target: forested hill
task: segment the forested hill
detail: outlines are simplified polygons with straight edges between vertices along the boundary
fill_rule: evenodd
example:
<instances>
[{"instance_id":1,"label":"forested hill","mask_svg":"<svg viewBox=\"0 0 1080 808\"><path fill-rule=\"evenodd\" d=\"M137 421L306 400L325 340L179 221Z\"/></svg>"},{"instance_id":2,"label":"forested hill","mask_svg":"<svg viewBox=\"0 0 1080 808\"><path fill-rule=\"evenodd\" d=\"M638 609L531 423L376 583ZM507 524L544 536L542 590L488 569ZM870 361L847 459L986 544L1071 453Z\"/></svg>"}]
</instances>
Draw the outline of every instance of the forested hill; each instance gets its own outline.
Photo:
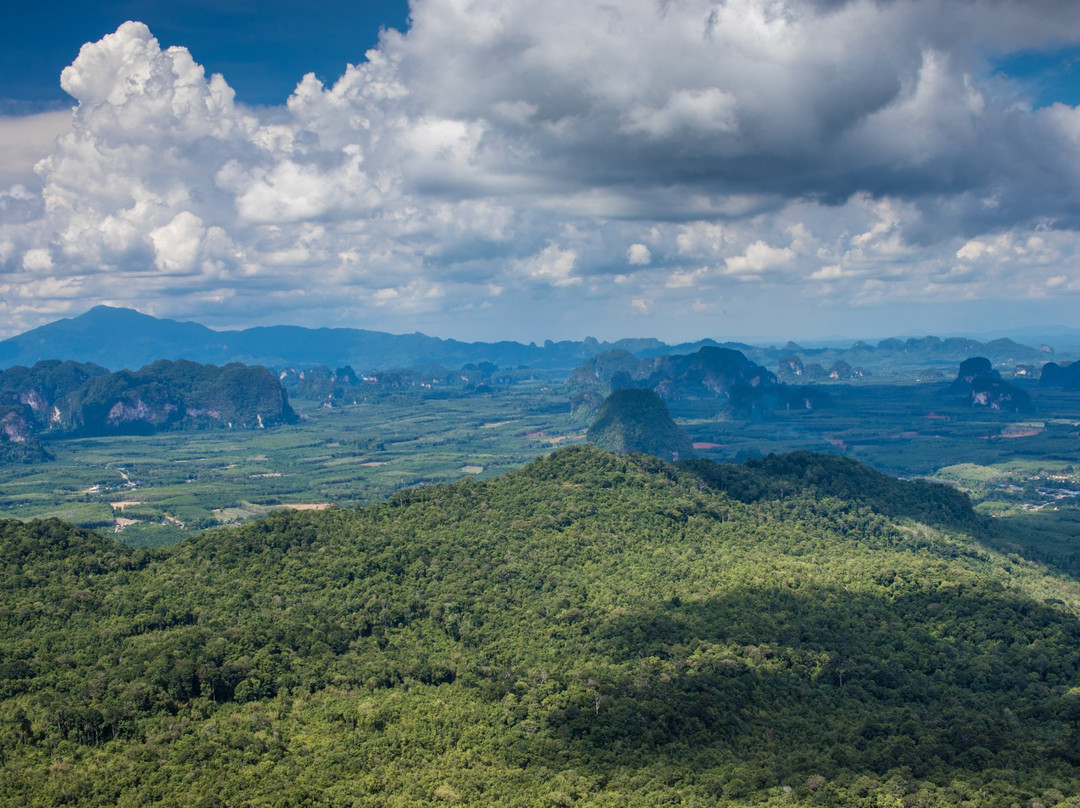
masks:
<instances>
[{"instance_id":1,"label":"forested hill","mask_svg":"<svg viewBox=\"0 0 1080 808\"><path fill-rule=\"evenodd\" d=\"M158 551L132 550L55 521L0 524L0 803L7 805L680 805L1080 805L1080 632L1078 583L979 543L997 528L977 520L953 490L894 481L846 460L804 454L745 466L671 465L650 457L572 446L499 478L411 490L369 509L285 513Z\"/></svg>"},{"instance_id":2,"label":"forested hill","mask_svg":"<svg viewBox=\"0 0 1080 808\"><path fill-rule=\"evenodd\" d=\"M35 460L45 456L38 439L46 434L78 435L143 434L169 429L214 425L241 428L265 427L293 421L297 418L278 379L265 368L232 364L221 367L190 362L161 360L136 371L110 372L99 365L46 359L30 367L16 366L0 372L0 459Z\"/></svg>"},{"instance_id":3,"label":"forested hill","mask_svg":"<svg viewBox=\"0 0 1080 808\"><path fill-rule=\"evenodd\" d=\"M617 453L641 452L669 460L688 459L694 455L693 445L684 431L673 421L663 400L652 390L628 389L615 390L600 406L595 421L586 433L587 440L600 448Z\"/></svg>"}]
</instances>

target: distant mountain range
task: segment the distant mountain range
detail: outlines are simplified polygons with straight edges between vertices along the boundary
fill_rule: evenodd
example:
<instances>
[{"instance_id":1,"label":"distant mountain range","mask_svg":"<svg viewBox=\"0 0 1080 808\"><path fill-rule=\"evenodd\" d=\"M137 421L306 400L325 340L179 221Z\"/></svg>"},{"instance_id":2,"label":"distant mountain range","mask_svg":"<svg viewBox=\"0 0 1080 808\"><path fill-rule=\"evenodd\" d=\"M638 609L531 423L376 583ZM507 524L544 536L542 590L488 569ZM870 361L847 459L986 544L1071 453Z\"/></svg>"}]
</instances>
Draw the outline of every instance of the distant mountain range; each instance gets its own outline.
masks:
<instances>
[{"instance_id":1,"label":"distant mountain range","mask_svg":"<svg viewBox=\"0 0 1080 808\"><path fill-rule=\"evenodd\" d=\"M590 355L613 347L634 351L667 348L657 340L623 340L609 345L592 340L525 345L517 342L468 343L416 334L403 335L349 328L305 328L293 326L257 327L239 331L216 331L199 324L155 318L129 309L98 306L77 317L57 321L0 342L0 366L29 365L43 359L69 359L82 362L92 362L114 370L137 367L162 359L187 359L201 363L224 364L234 362L271 367L350 366L361 372L377 369L402 368L433 363L456 368L468 363L491 362L503 368L526 364L532 367L573 368Z\"/></svg>"},{"instance_id":2,"label":"distant mountain range","mask_svg":"<svg viewBox=\"0 0 1080 808\"><path fill-rule=\"evenodd\" d=\"M707 339L672 346L651 337L604 342L593 339L525 344L511 341L469 343L417 333L404 335L350 328L257 327L243 330L217 331L196 323L154 318L130 309L98 306L74 318L59 320L0 342L0 369L50 359L95 363L112 370L140 367L163 358L221 365L233 362L277 368L325 366L332 368L350 366L359 372L404 368L436 363L449 368L485 362L504 368L520 367L569 371L604 351L623 350L639 359L696 352L703 347L720 347L742 352L750 361L771 369L798 367L800 361L810 373L820 368L827 379L832 369L851 370L850 379L876 374L916 376L926 366L952 369L969 356L986 356L995 366L1006 368L1023 362L1037 368L1051 359L1062 360L1050 346L1031 347L1003 338L985 343L961 337L941 338L882 339L876 346L859 341L846 348L801 346L795 343L763 347Z\"/></svg>"}]
</instances>

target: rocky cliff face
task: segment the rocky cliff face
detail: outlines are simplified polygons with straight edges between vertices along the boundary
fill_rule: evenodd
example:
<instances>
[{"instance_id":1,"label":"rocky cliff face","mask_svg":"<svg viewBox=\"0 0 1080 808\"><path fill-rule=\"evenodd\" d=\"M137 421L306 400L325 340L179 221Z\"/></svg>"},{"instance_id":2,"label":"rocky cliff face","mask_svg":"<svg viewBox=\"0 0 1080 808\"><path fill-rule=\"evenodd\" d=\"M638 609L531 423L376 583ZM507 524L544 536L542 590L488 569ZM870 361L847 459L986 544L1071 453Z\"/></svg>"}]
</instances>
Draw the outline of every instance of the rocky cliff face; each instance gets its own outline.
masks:
<instances>
[{"instance_id":1,"label":"rocky cliff face","mask_svg":"<svg viewBox=\"0 0 1080 808\"><path fill-rule=\"evenodd\" d=\"M24 412L18 409L0 407L0 462L38 462L52 458L33 433L33 427L27 420Z\"/></svg>"},{"instance_id":2,"label":"rocky cliff face","mask_svg":"<svg viewBox=\"0 0 1080 808\"><path fill-rule=\"evenodd\" d=\"M570 381L581 389L609 392L630 388L651 390L667 403L717 399L723 407L741 415L777 409L813 409L827 403L826 394L803 387L789 387L779 382L775 374L750 360L740 351L724 347L705 346L693 354L662 356L638 360L626 352L609 352L593 357L575 371Z\"/></svg>"},{"instance_id":3,"label":"rocky cliff face","mask_svg":"<svg viewBox=\"0 0 1080 808\"><path fill-rule=\"evenodd\" d=\"M33 459L41 454L40 437L51 435L145 434L166 429L203 428L217 426L233 428L258 428L294 421L296 417L277 378L264 368L233 364L222 367L183 361L160 361L136 371L109 372L98 366L73 362L43 361L30 368L16 367L0 373L0 441L5 459Z\"/></svg>"},{"instance_id":4,"label":"rocky cliff face","mask_svg":"<svg viewBox=\"0 0 1080 808\"><path fill-rule=\"evenodd\" d=\"M998 371L993 368L989 360L984 357L971 357L963 361L959 367L957 377L950 386L950 391L969 400L972 406L989 408L1006 412L1028 413L1035 410L1028 393L1002 380Z\"/></svg>"}]
</instances>

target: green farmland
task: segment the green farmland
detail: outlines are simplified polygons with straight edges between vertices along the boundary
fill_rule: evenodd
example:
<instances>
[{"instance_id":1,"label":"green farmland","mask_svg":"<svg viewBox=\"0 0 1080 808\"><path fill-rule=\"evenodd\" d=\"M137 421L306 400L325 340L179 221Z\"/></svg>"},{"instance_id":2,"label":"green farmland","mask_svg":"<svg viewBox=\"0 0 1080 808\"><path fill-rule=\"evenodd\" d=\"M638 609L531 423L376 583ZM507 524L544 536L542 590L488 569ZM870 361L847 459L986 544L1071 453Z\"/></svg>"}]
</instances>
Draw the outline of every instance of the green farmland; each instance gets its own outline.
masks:
<instances>
[{"instance_id":1,"label":"green farmland","mask_svg":"<svg viewBox=\"0 0 1080 808\"><path fill-rule=\"evenodd\" d=\"M522 383L490 392L453 395L411 392L388 394L331 409L301 398L292 402L302 416L300 423L263 430L176 431L143 436L55 440L47 444L55 462L0 467L0 515L27 518L52 516L115 535L126 543L146 546L172 543L194 531L244 521L282 507L348 507L380 501L399 489L475 476L491 478L564 444L580 442L595 413L587 408L571 412L569 390L557 382ZM670 402L671 413L705 458L722 462L800 449L847 456L894 475L935 479L965 490L984 512L999 515L1075 507L1080 499L1069 492L1080 489L1080 395L1029 388L1037 413L1020 415L962 405L939 384L854 383L821 385L833 403L820 409L780 411L752 420L731 418L717 399Z\"/></svg>"},{"instance_id":2,"label":"green farmland","mask_svg":"<svg viewBox=\"0 0 1080 808\"><path fill-rule=\"evenodd\" d=\"M124 542L144 546L175 542L186 532L240 521L282 507L366 504L380 500L401 488L474 476L491 476L519 466L559 444L581 440L582 426L572 421L564 399L539 389L526 392L482 394L463 398L425 398L400 396L342 407L304 409L302 401L297 406L304 418L296 425L249 431L216 430L169 432L154 435L60 440L48 444L57 461L36 465L11 465L0 468L0 515L21 518L55 516L82 526L119 533Z\"/></svg>"}]
</instances>

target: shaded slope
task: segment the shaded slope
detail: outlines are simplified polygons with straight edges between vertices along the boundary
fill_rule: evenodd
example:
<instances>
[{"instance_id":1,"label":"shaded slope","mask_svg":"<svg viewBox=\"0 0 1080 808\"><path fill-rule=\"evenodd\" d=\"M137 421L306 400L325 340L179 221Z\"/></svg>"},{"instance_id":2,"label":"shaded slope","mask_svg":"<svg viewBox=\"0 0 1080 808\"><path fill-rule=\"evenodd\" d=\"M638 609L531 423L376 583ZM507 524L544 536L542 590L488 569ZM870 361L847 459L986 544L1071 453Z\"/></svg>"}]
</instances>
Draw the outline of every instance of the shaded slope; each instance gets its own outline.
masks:
<instances>
[{"instance_id":1,"label":"shaded slope","mask_svg":"<svg viewBox=\"0 0 1080 808\"><path fill-rule=\"evenodd\" d=\"M641 452L669 460L687 459L693 455L693 447L689 438L672 419L662 399L653 390L633 389L622 389L614 392L601 404L596 419L585 435L587 440L608 451L620 453Z\"/></svg>"},{"instance_id":2,"label":"shaded slope","mask_svg":"<svg viewBox=\"0 0 1080 808\"><path fill-rule=\"evenodd\" d=\"M877 513L895 518L911 519L944 528L968 530L976 525L977 519L970 501L964 493L945 485L923 481L901 481L851 459L802 451L779 455L771 454L765 458L749 460L742 464L719 464L707 461L692 461L682 464L682 468L696 475L711 487L745 503L783 499L790 495L834 498L873 509Z\"/></svg>"}]
</instances>

